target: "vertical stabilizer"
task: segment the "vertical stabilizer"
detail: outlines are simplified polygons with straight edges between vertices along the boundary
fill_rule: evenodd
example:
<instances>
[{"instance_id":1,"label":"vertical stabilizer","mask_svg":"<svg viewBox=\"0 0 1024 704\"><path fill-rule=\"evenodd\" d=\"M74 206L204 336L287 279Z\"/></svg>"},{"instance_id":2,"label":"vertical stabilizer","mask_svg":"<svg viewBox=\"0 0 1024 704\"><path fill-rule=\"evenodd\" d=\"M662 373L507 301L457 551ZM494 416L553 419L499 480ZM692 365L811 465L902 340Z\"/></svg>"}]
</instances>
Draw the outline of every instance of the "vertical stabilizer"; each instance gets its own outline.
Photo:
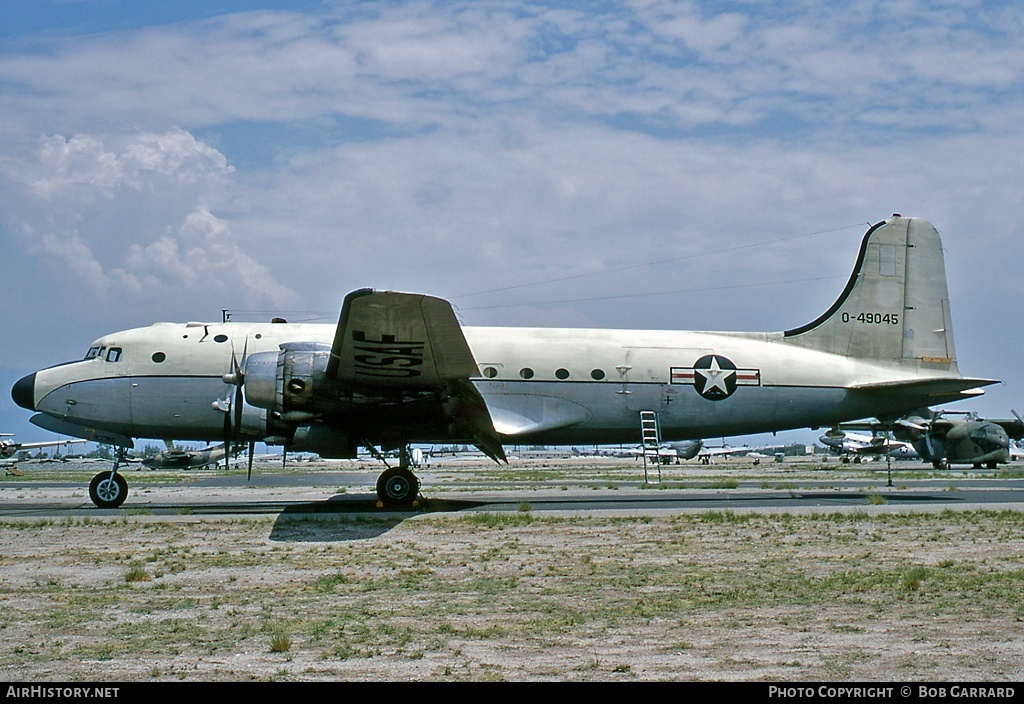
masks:
<instances>
[{"instance_id":1,"label":"vertical stabilizer","mask_svg":"<svg viewBox=\"0 0 1024 704\"><path fill-rule=\"evenodd\" d=\"M865 235L853 273L843 292L827 312L811 323L784 333L786 343L852 357L891 362L935 371L957 373L943 254L939 234L927 220L895 216L873 226Z\"/></svg>"}]
</instances>

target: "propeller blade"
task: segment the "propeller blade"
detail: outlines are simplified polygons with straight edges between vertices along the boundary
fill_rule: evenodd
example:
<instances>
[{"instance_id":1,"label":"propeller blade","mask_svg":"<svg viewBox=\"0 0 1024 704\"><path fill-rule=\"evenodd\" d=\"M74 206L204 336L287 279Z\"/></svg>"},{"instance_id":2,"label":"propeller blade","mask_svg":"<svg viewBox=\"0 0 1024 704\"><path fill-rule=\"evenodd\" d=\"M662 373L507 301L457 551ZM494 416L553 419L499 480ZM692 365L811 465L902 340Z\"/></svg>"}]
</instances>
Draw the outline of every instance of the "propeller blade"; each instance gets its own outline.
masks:
<instances>
[{"instance_id":1,"label":"propeller blade","mask_svg":"<svg viewBox=\"0 0 1024 704\"><path fill-rule=\"evenodd\" d=\"M246 337L243 347L241 362L237 358L234 347L232 345L231 372L223 377L224 382L235 386L235 392L228 415L233 414L233 439L237 445L241 440L242 416L244 400L243 391L247 354L248 338ZM230 456L230 447L226 445L226 447Z\"/></svg>"},{"instance_id":2,"label":"propeller blade","mask_svg":"<svg viewBox=\"0 0 1024 704\"><path fill-rule=\"evenodd\" d=\"M230 412L226 412L224 419L224 427L223 431L224 435L225 457L226 464L228 462L231 455L231 439L232 433Z\"/></svg>"},{"instance_id":3,"label":"propeller blade","mask_svg":"<svg viewBox=\"0 0 1024 704\"><path fill-rule=\"evenodd\" d=\"M254 451L255 442L250 441L248 445L248 471L247 480L251 480L252 468L253 467Z\"/></svg>"},{"instance_id":4,"label":"propeller blade","mask_svg":"<svg viewBox=\"0 0 1024 704\"><path fill-rule=\"evenodd\" d=\"M234 431L237 440L240 435L242 422L243 400L243 394L242 387L240 384L236 390L235 398L232 405L232 410L234 414Z\"/></svg>"}]
</instances>

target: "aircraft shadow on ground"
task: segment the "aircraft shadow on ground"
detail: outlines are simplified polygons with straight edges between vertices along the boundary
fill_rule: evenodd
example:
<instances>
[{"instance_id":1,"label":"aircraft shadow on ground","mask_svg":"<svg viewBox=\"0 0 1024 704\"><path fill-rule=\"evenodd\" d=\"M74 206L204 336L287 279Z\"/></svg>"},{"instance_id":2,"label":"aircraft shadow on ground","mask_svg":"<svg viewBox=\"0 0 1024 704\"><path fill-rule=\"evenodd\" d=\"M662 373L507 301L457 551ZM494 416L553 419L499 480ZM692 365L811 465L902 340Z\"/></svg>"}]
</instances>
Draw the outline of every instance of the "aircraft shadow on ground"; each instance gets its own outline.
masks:
<instances>
[{"instance_id":1,"label":"aircraft shadow on ground","mask_svg":"<svg viewBox=\"0 0 1024 704\"><path fill-rule=\"evenodd\" d=\"M376 497L337 495L326 500L290 504L281 511L271 532L271 540L283 542L323 542L364 540L383 535L409 518L427 513L454 512L468 510L483 506L484 502L457 500L427 500L412 508L404 510L385 509L378 506ZM323 520L323 517L337 517L343 520Z\"/></svg>"}]
</instances>

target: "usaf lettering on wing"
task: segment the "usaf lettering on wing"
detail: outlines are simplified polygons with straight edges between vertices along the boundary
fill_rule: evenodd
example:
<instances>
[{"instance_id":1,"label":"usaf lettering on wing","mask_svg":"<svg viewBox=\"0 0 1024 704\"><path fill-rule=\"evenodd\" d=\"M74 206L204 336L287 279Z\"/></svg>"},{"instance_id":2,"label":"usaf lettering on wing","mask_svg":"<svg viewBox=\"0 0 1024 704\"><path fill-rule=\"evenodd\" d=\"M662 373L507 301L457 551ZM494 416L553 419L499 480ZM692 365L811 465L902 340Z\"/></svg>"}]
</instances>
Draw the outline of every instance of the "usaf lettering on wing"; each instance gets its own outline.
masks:
<instances>
[{"instance_id":1,"label":"usaf lettering on wing","mask_svg":"<svg viewBox=\"0 0 1024 704\"><path fill-rule=\"evenodd\" d=\"M382 335L380 339L368 339L364 331L353 331L354 350L358 353L354 355L356 374L361 376L383 378L417 378L423 373L419 368L423 364L425 341L397 341L394 335Z\"/></svg>"}]
</instances>

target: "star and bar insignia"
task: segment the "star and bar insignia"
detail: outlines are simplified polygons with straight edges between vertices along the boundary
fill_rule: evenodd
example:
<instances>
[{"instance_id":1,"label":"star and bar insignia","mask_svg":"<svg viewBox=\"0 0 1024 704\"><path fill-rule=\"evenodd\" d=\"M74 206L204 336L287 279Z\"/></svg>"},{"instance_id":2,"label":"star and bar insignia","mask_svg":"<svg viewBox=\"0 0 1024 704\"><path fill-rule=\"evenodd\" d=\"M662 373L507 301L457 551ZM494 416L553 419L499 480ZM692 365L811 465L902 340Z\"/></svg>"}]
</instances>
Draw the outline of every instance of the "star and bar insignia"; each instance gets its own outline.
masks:
<instances>
[{"instance_id":1,"label":"star and bar insignia","mask_svg":"<svg viewBox=\"0 0 1024 704\"><path fill-rule=\"evenodd\" d=\"M699 395L709 400L722 400L732 395L738 386L745 385L760 386L760 369L740 369L729 359L721 355L709 354L698 359L692 367L672 367L670 371L671 384L692 384Z\"/></svg>"}]
</instances>

